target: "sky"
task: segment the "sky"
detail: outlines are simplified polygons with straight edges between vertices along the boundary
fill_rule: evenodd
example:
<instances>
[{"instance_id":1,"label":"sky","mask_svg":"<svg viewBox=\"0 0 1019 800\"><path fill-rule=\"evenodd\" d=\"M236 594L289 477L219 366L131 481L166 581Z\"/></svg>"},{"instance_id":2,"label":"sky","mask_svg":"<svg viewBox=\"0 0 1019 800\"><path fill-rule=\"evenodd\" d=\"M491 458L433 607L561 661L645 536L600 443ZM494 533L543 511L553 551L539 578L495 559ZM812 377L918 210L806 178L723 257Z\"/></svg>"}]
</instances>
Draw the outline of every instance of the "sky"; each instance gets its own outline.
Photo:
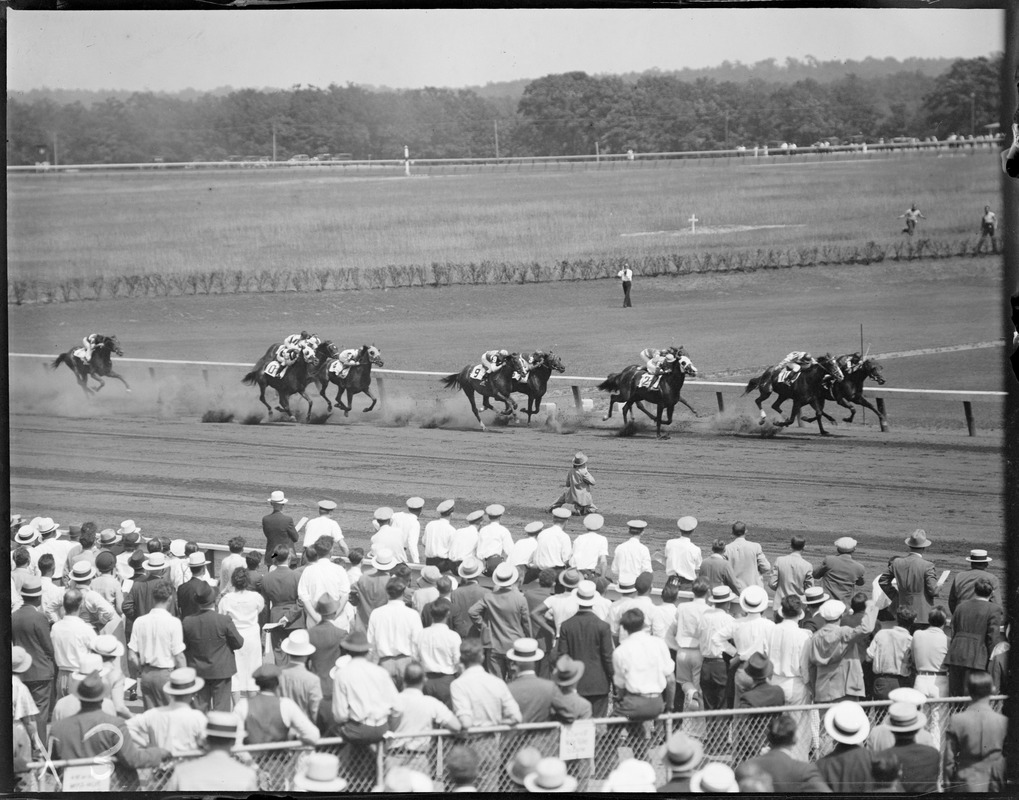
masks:
<instances>
[{"instance_id":1,"label":"sky","mask_svg":"<svg viewBox=\"0 0 1019 800\"><path fill-rule=\"evenodd\" d=\"M7 11L7 80L9 93L37 88L150 91L207 90L225 86L236 88L286 88L299 84L325 87L332 83L412 88L473 86L576 70L604 74L716 66L726 60L751 64L762 59L813 56L819 60L922 57L972 58L1003 50L1003 11L925 9L669 9L349 10L253 10L64 12Z\"/></svg>"}]
</instances>

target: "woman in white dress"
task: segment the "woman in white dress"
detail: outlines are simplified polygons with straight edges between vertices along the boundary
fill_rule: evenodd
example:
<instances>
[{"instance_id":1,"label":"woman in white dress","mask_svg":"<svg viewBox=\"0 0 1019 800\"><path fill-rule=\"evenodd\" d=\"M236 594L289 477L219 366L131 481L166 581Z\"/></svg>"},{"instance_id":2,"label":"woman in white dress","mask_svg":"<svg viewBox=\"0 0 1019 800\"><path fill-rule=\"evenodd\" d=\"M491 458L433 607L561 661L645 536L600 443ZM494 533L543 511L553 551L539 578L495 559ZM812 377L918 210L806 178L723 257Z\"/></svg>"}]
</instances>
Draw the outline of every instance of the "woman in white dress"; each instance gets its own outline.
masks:
<instances>
[{"instance_id":1,"label":"woman in white dress","mask_svg":"<svg viewBox=\"0 0 1019 800\"><path fill-rule=\"evenodd\" d=\"M236 672L231 681L233 699L235 704L242 695L246 697L258 690L251 675L262 663L261 632L259 622L259 615L266 604L262 595L249 589L249 577L246 569L235 569L231 575L231 586L233 591L223 594L219 603L219 612L230 617L244 640L243 648L235 652Z\"/></svg>"}]
</instances>

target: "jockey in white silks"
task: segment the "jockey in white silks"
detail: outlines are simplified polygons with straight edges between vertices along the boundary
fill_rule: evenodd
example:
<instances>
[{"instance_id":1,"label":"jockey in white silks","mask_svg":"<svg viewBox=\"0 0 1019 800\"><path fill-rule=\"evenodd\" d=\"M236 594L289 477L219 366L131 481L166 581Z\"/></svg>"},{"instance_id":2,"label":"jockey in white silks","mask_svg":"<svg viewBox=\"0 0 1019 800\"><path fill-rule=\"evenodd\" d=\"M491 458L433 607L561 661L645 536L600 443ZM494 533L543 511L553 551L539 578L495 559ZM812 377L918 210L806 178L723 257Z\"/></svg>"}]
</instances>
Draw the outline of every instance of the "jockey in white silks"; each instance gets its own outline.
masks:
<instances>
[{"instance_id":1,"label":"jockey in white silks","mask_svg":"<svg viewBox=\"0 0 1019 800\"><path fill-rule=\"evenodd\" d=\"M672 368L676 361L676 356L672 353L653 348L647 348L641 352L640 356L646 360L646 371L650 374L655 375L659 375Z\"/></svg>"},{"instance_id":2,"label":"jockey in white silks","mask_svg":"<svg viewBox=\"0 0 1019 800\"><path fill-rule=\"evenodd\" d=\"M287 336L284 340L284 345L293 346L300 348L306 346L315 351L321 343L321 340L317 334L311 334L304 330L300 334L294 334Z\"/></svg>"},{"instance_id":3,"label":"jockey in white silks","mask_svg":"<svg viewBox=\"0 0 1019 800\"><path fill-rule=\"evenodd\" d=\"M481 364L485 367L486 373L490 374L498 370L505 360L509 355L508 351L504 349L496 349L485 352L481 357Z\"/></svg>"},{"instance_id":4,"label":"jockey in white silks","mask_svg":"<svg viewBox=\"0 0 1019 800\"><path fill-rule=\"evenodd\" d=\"M793 351L786 356L775 368L776 373L780 372L783 368L787 368L793 373L798 373L802 367L810 366L818 363L809 352L803 351Z\"/></svg>"},{"instance_id":5,"label":"jockey in white silks","mask_svg":"<svg viewBox=\"0 0 1019 800\"><path fill-rule=\"evenodd\" d=\"M276 376L281 377L286 369L297 361L302 352L302 347L292 344L290 344L285 341L277 350L275 356L277 362L281 365Z\"/></svg>"},{"instance_id":6,"label":"jockey in white silks","mask_svg":"<svg viewBox=\"0 0 1019 800\"><path fill-rule=\"evenodd\" d=\"M100 334L92 333L83 338L83 342L84 352L82 358L85 364L90 363L91 356L95 347L103 337Z\"/></svg>"},{"instance_id":7,"label":"jockey in white silks","mask_svg":"<svg viewBox=\"0 0 1019 800\"><path fill-rule=\"evenodd\" d=\"M356 348L349 348L337 353L336 360L341 366L341 376L346 375L347 371L353 366L361 364L358 358L360 350Z\"/></svg>"}]
</instances>

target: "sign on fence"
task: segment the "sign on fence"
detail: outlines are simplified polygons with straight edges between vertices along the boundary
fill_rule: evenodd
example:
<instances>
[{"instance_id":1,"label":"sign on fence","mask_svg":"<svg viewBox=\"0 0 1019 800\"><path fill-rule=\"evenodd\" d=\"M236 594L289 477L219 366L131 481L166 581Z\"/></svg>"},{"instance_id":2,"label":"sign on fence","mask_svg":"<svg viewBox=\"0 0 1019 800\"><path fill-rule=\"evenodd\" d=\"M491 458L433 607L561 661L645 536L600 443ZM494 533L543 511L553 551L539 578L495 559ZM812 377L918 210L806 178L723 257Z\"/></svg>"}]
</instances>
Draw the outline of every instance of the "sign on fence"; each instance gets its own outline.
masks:
<instances>
[{"instance_id":1,"label":"sign on fence","mask_svg":"<svg viewBox=\"0 0 1019 800\"><path fill-rule=\"evenodd\" d=\"M96 770L94 765L81 765L79 766L69 766L64 769L62 792L109 792L111 788L112 769Z\"/></svg>"},{"instance_id":2,"label":"sign on fence","mask_svg":"<svg viewBox=\"0 0 1019 800\"><path fill-rule=\"evenodd\" d=\"M562 725L560 739L560 760L594 759L596 730L594 720L581 720L568 725Z\"/></svg>"}]
</instances>

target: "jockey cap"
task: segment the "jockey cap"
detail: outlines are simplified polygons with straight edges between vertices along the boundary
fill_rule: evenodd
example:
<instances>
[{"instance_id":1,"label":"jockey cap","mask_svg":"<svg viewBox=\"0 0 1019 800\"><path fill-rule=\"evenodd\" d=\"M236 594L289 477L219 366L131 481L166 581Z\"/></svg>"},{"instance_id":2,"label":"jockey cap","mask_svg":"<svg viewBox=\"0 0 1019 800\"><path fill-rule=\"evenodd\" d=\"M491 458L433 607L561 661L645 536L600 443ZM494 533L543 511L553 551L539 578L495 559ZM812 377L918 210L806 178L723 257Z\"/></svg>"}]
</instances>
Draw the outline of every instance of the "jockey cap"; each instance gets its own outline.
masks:
<instances>
[{"instance_id":1,"label":"jockey cap","mask_svg":"<svg viewBox=\"0 0 1019 800\"><path fill-rule=\"evenodd\" d=\"M672 363L676 361L676 356L672 353L668 353L665 357L665 361L669 363Z\"/></svg>"},{"instance_id":2,"label":"jockey cap","mask_svg":"<svg viewBox=\"0 0 1019 800\"><path fill-rule=\"evenodd\" d=\"M503 349L499 351L499 355L504 356L504 357L509 355L508 351L504 349Z\"/></svg>"},{"instance_id":3,"label":"jockey cap","mask_svg":"<svg viewBox=\"0 0 1019 800\"><path fill-rule=\"evenodd\" d=\"M302 330L301 335L300 333L301 338L306 339L311 337L311 333L310 335L307 331Z\"/></svg>"}]
</instances>

